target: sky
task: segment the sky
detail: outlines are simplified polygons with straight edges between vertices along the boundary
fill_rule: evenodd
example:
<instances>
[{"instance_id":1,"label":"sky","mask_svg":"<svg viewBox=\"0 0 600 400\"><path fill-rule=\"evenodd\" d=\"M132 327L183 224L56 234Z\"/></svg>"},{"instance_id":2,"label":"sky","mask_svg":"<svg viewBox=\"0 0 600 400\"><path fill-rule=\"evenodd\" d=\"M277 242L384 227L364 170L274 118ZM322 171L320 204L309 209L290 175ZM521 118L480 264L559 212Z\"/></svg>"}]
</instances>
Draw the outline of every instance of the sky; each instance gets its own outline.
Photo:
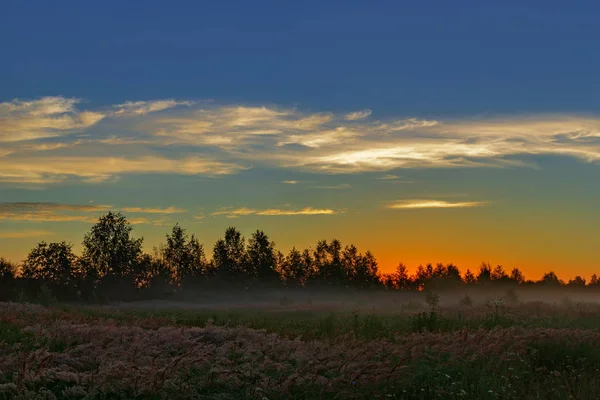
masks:
<instances>
[{"instance_id":1,"label":"sky","mask_svg":"<svg viewBox=\"0 0 600 400\"><path fill-rule=\"evenodd\" d=\"M209 250L229 225L248 236L258 228L265 231L281 251L312 246L319 240L336 238L374 253L385 273L402 261L413 270L421 263L451 262L474 271L482 261L510 269L518 267L533 279L552 269L563 279L600 273L597 247L600 242L600 101L599 4L592 2L461 2L335 1L103 2L6 0L0 4L0 228L0 256L19 262L38 241L69 241L80 251L82 238L99 216L111 210L123 212L134 225L134 235L143 236L146 252L160 243L175 223L196 234Z\"/></svg>"}]
</instances>

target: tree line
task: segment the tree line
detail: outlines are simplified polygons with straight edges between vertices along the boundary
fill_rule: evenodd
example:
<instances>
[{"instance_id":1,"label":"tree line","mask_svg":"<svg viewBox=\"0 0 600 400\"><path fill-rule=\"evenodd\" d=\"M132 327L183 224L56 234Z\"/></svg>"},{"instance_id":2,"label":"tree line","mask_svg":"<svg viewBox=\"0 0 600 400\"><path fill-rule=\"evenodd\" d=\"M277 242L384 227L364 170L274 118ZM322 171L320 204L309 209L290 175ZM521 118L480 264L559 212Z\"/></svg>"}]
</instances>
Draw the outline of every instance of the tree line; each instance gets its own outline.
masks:
<instances>
[{"instance_id":1,"label":"tree line","mask_svg":"<svg viewBox=\"0 0 600 400\"><path fill-rule=\"evenodd\" d=\"M475 274L468 269L463 275L454 264L420 265L412 276L401 262L393 273L380 273L376 259L370 251L361 254L355 245L343 246L338 239L319 241L314 248L300 250L294 247L285 255L277 249L264 231L256 230L247 241L235 227L229 227L222 238L215 243L209 261L204 246L177 223L162 243L149 254L142 252L143 239L132 236L132 226L123 214L110 212L101 217L84 237L82 256L75 255L71 243L64 242L49 243L42 241L31 250L24 261L18 266L0 258L0 300L31 299L41 295L62 301L105 301L165 298L184 292L191 293L210 290L241 290L267 288L349 288L377 290L416 290L454 288L465 285L526 285L581 288L600 287L599 278L594 274L589 283L579 276L568 282L561 281L553 272L548 272L538 281L526 280L518 267L507 273L503 267L483 263Z\"/></svg>"}]
</instances>

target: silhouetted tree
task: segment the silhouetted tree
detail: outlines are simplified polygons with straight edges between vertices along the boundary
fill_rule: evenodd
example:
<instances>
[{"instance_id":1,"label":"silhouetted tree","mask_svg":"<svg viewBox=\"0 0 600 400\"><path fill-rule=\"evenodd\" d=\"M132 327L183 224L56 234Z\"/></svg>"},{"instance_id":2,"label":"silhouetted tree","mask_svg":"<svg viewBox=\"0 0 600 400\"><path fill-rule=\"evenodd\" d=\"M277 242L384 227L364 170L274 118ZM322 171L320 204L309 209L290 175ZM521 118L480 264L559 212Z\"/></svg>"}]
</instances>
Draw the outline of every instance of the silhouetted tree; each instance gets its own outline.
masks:
<instances>
[{"instance_id":1,"label":"silhouetted tree","mask_svg":"<svg viewBox=\"0 0 600 400\"><path fill-rule=\"evenodd\" d=\"M515 283L520 284L524 283L525 282L525 278L523 274L518 268L514 268L511 272L509 279Z\"/></svg>"},{"instance_id":2,"label":"silhouetted tree","mask_svg":"<svg viewBox=\"0 0 600 400\"><path fill-rule=\"evenodd\" d=\"M586 285L586 280L580 276L577 276L573 279L569 280L568 285L568 286L576 288L584 288Z\"/></svg>"},{"instance_id":3,"label":"silhouetted tree","mask_svg":"<svg viewBox=\"0 0 600 400\"><path fill-rule=\"evenodd\" d=\"M477 280L475 276L470 270L471 269L467 269L464 276L464 279L463 279L466 284L473 284L477 283Z\"/></svg>"},{"instance_id":4,"label":"silhouetted tree","mask_svg":"<svg viewBox=\"0 0 600 400\"><path fill-rule=\"evenodd\" d=\"M492 271L490 276L491 280L497 281L498 282L502 281L506 282L509 278L504 269L501 265L497 265Z\"/></svg>"},{"instance_id":5,"label":"silhouetted tree","mask_svg":"<svg viewBox=\"0 0 600 400\"><path fill-rule=\"evenodd\" d=\"M203 247L195 236L188 236L183 228L176 224L173 228L171 234L166 236L166 244L162 249L162 254L166 267L171 271L176 282L181 285L186 281L194 280L206 272L207 264L206 258Z\"/></svg>"},{"instance_id":6,"label":"silhouetted tree","mask_svg":"<svg viewBox=\"0 0 600 400\"><path fill-rule=\"evenodd\" d=\"M485 284L490 282L492 278L492 269L490 264L485 262L480 265L480 266L478 274L476 278L477 282L480 284Z\"/></svg>"},{"instance_id":7,"label":"silhouetted tree","mask_svg":"<svg viewBox=\"0 0 600 400\"><path fill-rule=\"evenodd\" d=\"M0 258L0 281L6 281L14 279L16 277L17 269L16 265L15 265L9 261L1 257Z\"/></svg>"},{"instance_id":8,"label":"silhouetted tree","mask_svg":"<svg viewBox=\"0 0 600 400\"><path fill-rule=\"evenodd\" d=\"M22 269L22 276L26 279L33 279L43 281L62 286L67 286L75 280L77 258L72 251L72 245L65 242L55 243L47 243L42 240L35 248L31 250L23 264Z\"/></svg>"},{"instance_id":9,"label":"silhouetted tree","mask_svg":"<svg viewBox=\"0 0 600 400\"><path fill-rule=\"evenodd\" d=\"M378 265L376 259L370 251L368 251L363 255L359 254L353 257L352 270L350 271L349 280L355 287L366 289L364 288L375 288L379 283Z\"/></svg>"},{"instance_id":10,"label":"silhouetted tree","mask_svg":"<svg viewBox=\"0 0 600 400\"><path fill-rule=\"evenodd\" d=\"M278 275L276 270L277 262L275 246L274 242L270 241L267 235L262 230L258 230L251 235L247 248L247 257L248 269L252 275L263 281L267 280L272 281L277 279Z\"/></svg>"},{"instance_id":11,"label":"silhouetted tree","mask_svg":"<svg viewBox=\"0 0 600 400\"><path fill-rule=\"evenodd\" d=\"M554 272L551 271L545 274L544 274L542 278L539 282L540 283L545 285L549 285L558 286L564 285L564 282L559 279Z\"/></svg>"},{"instance_id":12,"label":"silhouetted tree","mask_svg":"<svg viewBox=\"0 0 600 400\"><path fill-rule=\"evenodd\" d=\"M230 278L233 277L249 277L253 276L253 271L247 268L245 242L244 237L234 227L230 227L226 230L224 239L219 239L215 244L213 250L213 262L216 273L222 276Z\"/></svg>"},{"instance_id":13,"label":"silhouetted tree","mask_svg":"<svg viewBox=\"0 0 600 400\"><path fill-rule=\"evenodd\" d=\"M155 248L155 255L153 256L144 253L140 258L139 262L140 268L143 272L143 278L140 277L140 282L139 286L144 289L144 298L163 298L171 296L173 293L173 275L171 270L166 264L159 250Z\"/></svg>"},{"instance_id":14,"label":"silhouetted tree","mask_svg":"<svg viewBox=\"0 0 600 400\"><path fill-rule=\"evenodd\" d=\"M301 253L294 246L288 254L282 264L282 267L280 273L286 284L291 287L301 287L305 285L311 274L312 258L308 249Z\"/></svg>"},{"instance_id":15,"label":"silhouetted tree","mask_svg":"<svg viewBox=\"0 0 600 400\"><path fill-rule=\"evenodd\" d=\"M64 299L74 295L77 291L77 286L80 276L80 272L78 260L72 250L72 244L64 242L56 243L47 243L42 241L34 248L29 253L22 267L22 275L24 279L36 281L41 284L45 284L49 286L57 297Z\"/></svg>"},{"instance_id":16,"label":"silhouetted tree","mask_svg":"<svg viewBox=\"0 0 600 400\"><path fill-rule=\"evenodd\" d=\"M412 285L412 281L408 271L407 267L401 262L396 268L393 274L394 286L398 289L402 290L406 290L410 289Z\"/></svg>"},{"instance_id":17,"label":"silhouetted tree","mask_svg":"<svg viewBox=\"0 0 600 400\"><path fill-rule=\"evenodd\" d=\"M17 272L17 266L5 259L0 257L0 301L8 301L12 297L15 287L15 280Z\"/></svg>"},{"instance_id":18,"label":"silhouetted tree","mask_svg":"<svg viewBox=\"0 0 600 400\"><path fill-rule=\"evenodd\" d=\"M342 259L342 246L340 240L334 239L329 243L325 240L320 240L317 244L313 254L315 269L315 273L314 277L317 281L331 285L345 285L347 282L347 276Z\"/></svg>"},{"instance_id":19,"label":"silhouetted tree","mask_svg":"<svg viewBox=\"0 0 600 400\"><path fill-rule=\"evenodd\" d=\"M89 233L85 235L83 243L83 259L88 277L95 281L93 286L102 285L102 295L108 295L112 298L129 298L140 283L143 273L140 269L139 259L142 254L142 248L143 238L131 238L132 226L122 214L110 212L100 217Z\"/></svg>"}]
</instances>

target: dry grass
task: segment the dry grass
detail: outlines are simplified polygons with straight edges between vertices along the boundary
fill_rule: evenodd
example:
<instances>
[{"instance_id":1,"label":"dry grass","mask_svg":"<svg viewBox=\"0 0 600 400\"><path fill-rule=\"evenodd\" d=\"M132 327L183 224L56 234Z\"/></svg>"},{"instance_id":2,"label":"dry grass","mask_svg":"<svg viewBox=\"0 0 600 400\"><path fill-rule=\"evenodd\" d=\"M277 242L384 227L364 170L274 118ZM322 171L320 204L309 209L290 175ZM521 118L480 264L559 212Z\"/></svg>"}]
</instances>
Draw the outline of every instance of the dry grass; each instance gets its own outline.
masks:
<instances>
[{"instance_id":1,"label":"dry grass","mask_svg":"<svg viewBox=\"0 0 600 400\"><path fill-rule=\"evenodd\" d=\"M531 398L542 389L551 398L548 382L555 386L557 396L588 398L580 391L598 388L597 372L586 359L586 351L600 343L600 331L596 329L562 329L547 327L464 328L441 332L402 333L370 340L359 339L350 330L341 333L333 340L307 340L242 326L214 326L209 319L203 326L177 326L172 319L156 316L124 317L105 310L102 316L84 311L45 308L40 306L0 302L0 398L111 398L307 398ZM530 306L541 314L559 311L535 303ZM469 311L475 316L485 312L483 308ZM591 362L598 356L597 352L589 355Z\"/></svg>"}]
</instances>

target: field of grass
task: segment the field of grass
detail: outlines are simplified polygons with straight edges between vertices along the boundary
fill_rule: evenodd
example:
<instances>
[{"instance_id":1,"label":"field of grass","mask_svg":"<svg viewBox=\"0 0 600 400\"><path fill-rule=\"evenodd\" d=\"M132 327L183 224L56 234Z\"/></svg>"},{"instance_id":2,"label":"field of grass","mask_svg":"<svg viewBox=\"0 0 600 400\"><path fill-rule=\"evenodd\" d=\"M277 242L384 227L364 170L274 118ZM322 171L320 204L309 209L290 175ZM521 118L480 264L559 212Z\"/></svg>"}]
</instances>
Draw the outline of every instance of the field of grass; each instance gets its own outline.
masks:
<instances>
[{"instance_id":1,"label":"field of grass","mask_svg":"<svg viewBox=\"0 0 600 400\"><path fill-rule=\"evenodd\" d=\"M400 304L396 310L369 308L362 309L276 306L256 308L215 308L175 307L171 304L131 305L126 307L57 305L46 307L30 304L0 303L0 398L65 399L163 399L193 398L202 399L552 399L597 399L600 392L600 304L565 301L557 303L496 301L485 304L430 307L422 303Z\"/></svg>"}]
</instances>

